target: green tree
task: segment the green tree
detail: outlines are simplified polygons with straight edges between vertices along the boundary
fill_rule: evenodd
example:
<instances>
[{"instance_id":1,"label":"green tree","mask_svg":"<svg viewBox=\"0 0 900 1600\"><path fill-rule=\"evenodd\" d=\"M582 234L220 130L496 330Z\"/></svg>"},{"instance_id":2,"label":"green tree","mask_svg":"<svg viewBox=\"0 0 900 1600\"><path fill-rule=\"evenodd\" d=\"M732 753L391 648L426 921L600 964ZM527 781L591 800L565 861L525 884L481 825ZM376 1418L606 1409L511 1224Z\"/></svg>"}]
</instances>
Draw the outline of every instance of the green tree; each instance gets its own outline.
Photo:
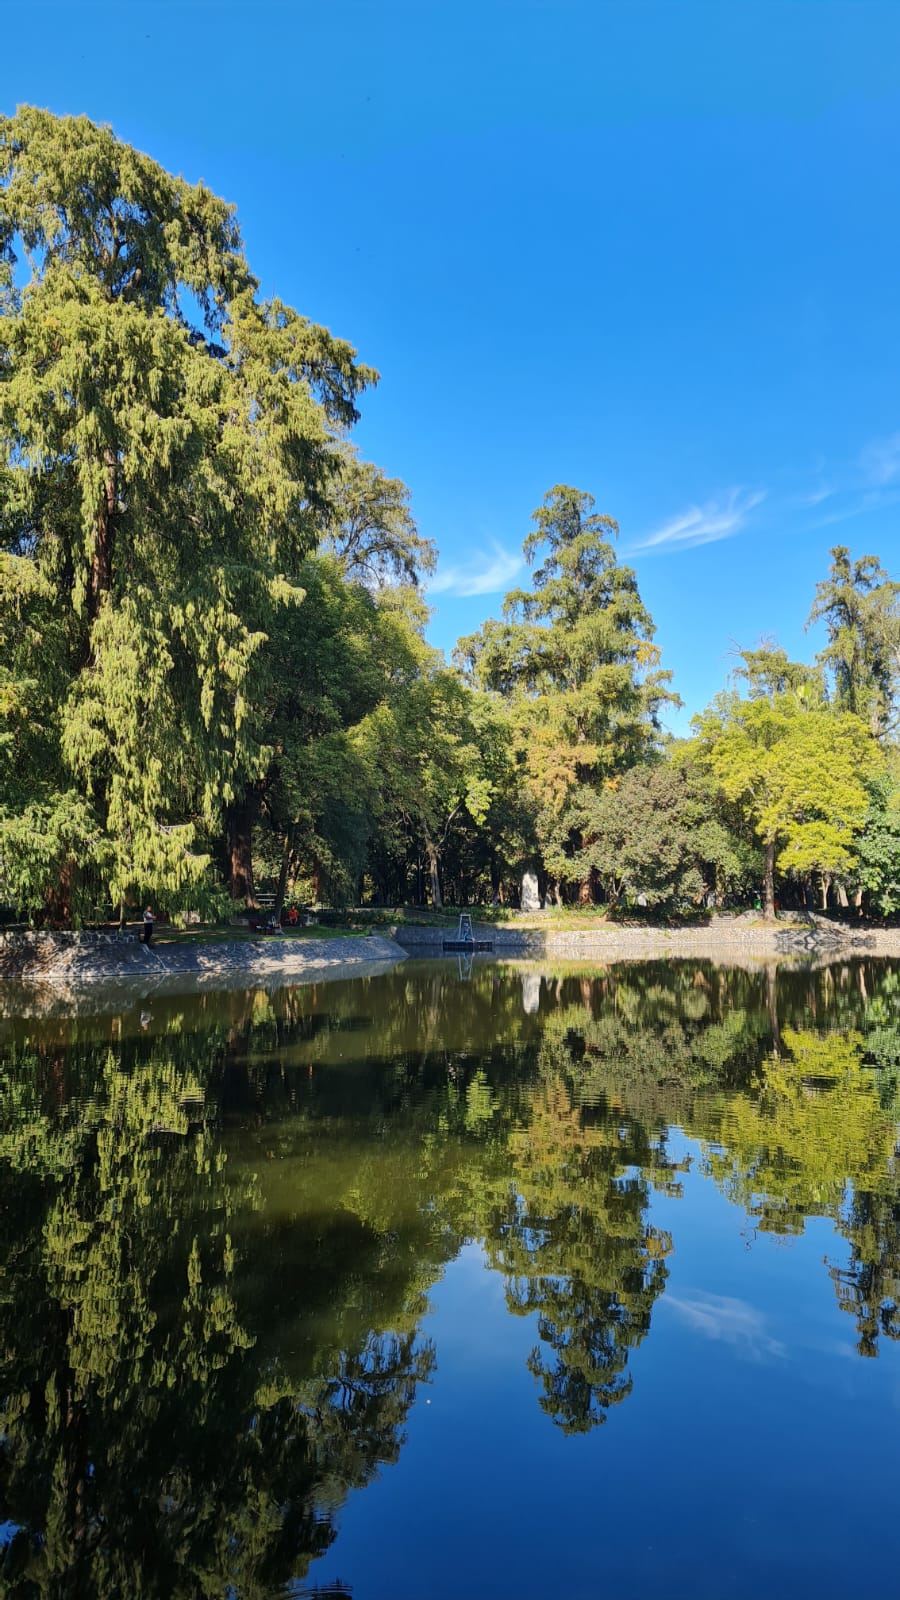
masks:
<instances>
[{"instance_id":1,"label":"green tree","mask_svg":"<svg viewBox=\"0 0 900 1600\"><path fill-rule=\"evenodd\" d=\"M408 489L344 447L337 452L338 468L319 516L320 548L298 568L298 581L306 597L304 606L283 608L270 627L253 715L270 756L265 771L247 785L228 809L227 869L233 900L254 899L254 838L261 849L274 842L279 906L290 875L309 874L314 898L342 901L352 897L365 864L377 803L373 772L361 758L357 741L358 727L383 699L398 699L422 669L423 649L420 635L428 616L418 587L435 562L434 546L420 535L410 511ZM260 824L273 832L275 840L257 832Z\"/></svg>"},{"instance_id":2,"label":"green tree","mask_svg":"<svg viewBox=\"0 0 900 1600\"><path fill-rule=\"evenodd\" d=\"M281 853L279 905L288 877L309 874L315 899L336 902L352 899L364 869L382 798L379 770L365 757L368 721L382 705L388 709L418 680L424 644L397 591L373 593L357 581L348 581L333 554L310 556L299 573L307 597L302 608L285 613L271 637L273 699L266 711L272 757L266 774L253 791L264 819L271 827Z\"/></svg>"},{"instance_id":3,"label":"green tree","mask_svg":"<svg viewBox=\"0 0 900 1600\"><path fill-rule=\"evenodd\" d=\"M858 882L873 907L883 916L890 916L900 910L900 760L895 750L888 770L874 778L869 785L869 805L856 846Z\"/></svg>"},{"instance_id":4,"label":"green tree","mask_svg":"<svg viewBox=\"0 0 900 1600\"><path fill-rule=\"evenodd\" d=\"M533 516L534 526L523 549L529 562L541 555L531 592L514 591L505 598L502 621L488 621L478 633L460 641L457 657L472 682L499 695L509 706L515 730L515 749L536 810L537 833L547 870L560 882L573 881L579 872L575 861L581 842L577 804L580 795L646 757L659 742L659 710L675 699L668 687L671 674L660 671L652 620L641 600L634 571L618 563L611 540L619 531L610 517L594 513L592 496L566 486L555 486Z\"/></svg>"},{"instance_id":5,"label":"green tree","mask_svg":"<svg viewBox=\"0 0 900 1600\"><path fill-rule=\"evenodd\" d=\"M839 545L831 550L832 562L828 578L817 585L816 595L807 626L823 618L826 622L828 643L817 659L832 679L836 705L866 721L875 737L885 738L896 723L896 694L900 683L900 583L890 578L876 557L867 555L853 562L847 548Z\"/></svg>"},{"instance_id":6,"label":"green tree","mask_svg":"<svg viewBox=\"0 0 900 1600\"><path fill-rule=\"evenodd\" d=\"M75 862L98 864L107 858L101 822L90 800L75 789L61 759L58 712L70 682L66 626L55 600L53 587L29 557L0 552L0 899L25 910L45 902L53 916L86 909L99 886L97 877Z\"/></svg>"},{"instance_id":7,"label":"green tree","mask_svg":"<svg viewBox=\"0 0 900 1600\"><path fill-rule=\"evenodd\" d=\"M470 700L470 716L478 755L477 768L482 785L476 820L467 809L459 827L452 831L444 852L444 871L459 904L506 900L507 886L524 860L532 858L537 847L533 809L523 786L513 747L509 710L495 695L473 690Z\"/></svg>"},{"instance_id":8,"label":"green tree","mask_svg":"<svg viewBox=\"0 0 900 1600\"><path fill-rule=\"evenodd\" d=\"M383 470L359 458L356 452L346 445L339 452L340 468L330 488L329 500L323 514L327 545L332 548L347 579L358 579L370 586L381 589L388 582L417 588L424 577L433 573L438 555L433 542L421 536L410 508L410 493L403 481L389 478Z\"/></svg>"},{"instance_id":9,"label":"green tree","mask_svg":"<svg viewBox=\"0 0 900 1600\"><path fill-rule=\"evenodd\" d=\"M698 752L724 796L740 806L765 851L765 913L771 918L775 911L775 867L806 877L821 871L826 893L830 875L849 872L855 862L854 841L864 823L868 802L865 780L877 771L881 759L867 725L858 716L817 705L807 709L804 694L793 691L769 694L757 687L748 699L733 692L720 695L694 723L698 738Z\"/></svg>"},{"instance_id":10,"label":"green tree","mask_svg":"<svg viewBox=\"0 0 900 1600\"><path fill-rule=\"evenodd\" d=\"M375 776L379 794L378 828L382 847L396 857L424 862L433 906L442 906L441 859L455 831L485 822L493 795L492 777L483 762L483 708L455 670L446 668L438 655L421 641L419 671L377 709L360 729L359 748Z\"/></svg>"},{"instance_id":11,"label":"green tree","mask_svg":"<svg viewBox=\"0 0 900 1600\"><path fill-rule=\"evenodd\" d=\"M277 300L262 302L244 259L233 210L201 185L191 186L84 118L61 118L27 107L0 122L0 520L7 552L35 570L25 627L36 625L43 585L65 630L68 681L56 707L56 747L46 766L63 772L65 787L51 780L71 816L77 799L99 823L92 864L114 900L152 891L174 901L194 898L207 861L194 844L196 829L216 830L224 807L264 768L267 756L252 710L272 619L302 598L296 571L317 536L317 513L335 469L334 435L355 420L355 397L374 374L355 362L354 351ZM47 767L24 809L19 794L0 794L0 853L13 875L32 882L38 841ZM59 869L57 843L44 861L47 887ZM73 849L67 872L74 878L85 869ZM31 846L21 835L33 816Z\"/></svg>"},{"instance_id":12,"label":"green tree","mask_svg":"<svg viewBox=\"0 0 900 1600\"><path fill-rule=\"evenodd\" d=\"M756 853L731 831L721 817L714 787L706 773L682 760L639 764L595 792L585 791L579 810L579 827L584 843L579 859L582 876L593 870L605 886L610 901L617 902L628 893L643 895L647 904L676 908L699 903L710 890L726 891L746 882L757 866Z\"/></svg>"}]
</instances>

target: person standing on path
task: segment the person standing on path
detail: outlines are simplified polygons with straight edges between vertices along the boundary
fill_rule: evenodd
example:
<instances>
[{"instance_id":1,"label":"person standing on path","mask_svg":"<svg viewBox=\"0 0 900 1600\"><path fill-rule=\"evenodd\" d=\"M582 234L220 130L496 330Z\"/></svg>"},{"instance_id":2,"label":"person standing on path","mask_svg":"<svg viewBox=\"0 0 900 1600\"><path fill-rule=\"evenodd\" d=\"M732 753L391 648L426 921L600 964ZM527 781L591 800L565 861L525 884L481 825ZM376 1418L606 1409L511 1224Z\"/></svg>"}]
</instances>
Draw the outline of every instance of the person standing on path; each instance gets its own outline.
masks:
<instances>
[{"instance_id":1,"label":"person standing on path","mask_svg":"<svg viewBox=\"0 0 900 1600\"><path fill-rule=\"evenodd\" d=\"M142 941L145 945L150 946L152 941L154 926L154 914L151 907L148 904L143 914L143 934Z\"/></svg>"}]
</instances>

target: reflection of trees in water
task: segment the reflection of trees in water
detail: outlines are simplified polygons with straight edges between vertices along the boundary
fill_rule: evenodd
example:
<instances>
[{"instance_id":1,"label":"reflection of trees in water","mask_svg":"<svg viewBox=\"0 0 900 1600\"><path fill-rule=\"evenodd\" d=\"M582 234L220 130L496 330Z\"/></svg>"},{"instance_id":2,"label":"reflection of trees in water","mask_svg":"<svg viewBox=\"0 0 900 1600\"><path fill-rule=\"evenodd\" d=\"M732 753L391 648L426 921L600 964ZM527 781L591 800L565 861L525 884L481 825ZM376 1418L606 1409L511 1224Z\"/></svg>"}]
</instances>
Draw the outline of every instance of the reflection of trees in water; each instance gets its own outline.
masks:
<instances>
[{"instance_id":1,"label":"reflection of trees in water","mask_svg":"<svg viewBox=\"0 0 900 1600\"><path fill-rule=\"evenodd\" d=\"M900 974L880 964L862 963L811 972L779 974L777 992L773 974L710 974L684 963L670 982L656 978L644 986L630 968L611 1008L575 1007L554 1012L545 1037L577 1099L626 1109L657 1132L676 1122L703 1145L705 1170L762 1231L801 1233L807 1217L827 1216L852 1247L848 1267L830 1266L842 1307L856 1315L861 1353L875 1353L880 1335L898 1336L897 1294L900 1287L900 1164L897 1152L897 1079L900 1066ZM837 1025L827 1032L796 1025L812 1014L825 1029L830 1017Z\"/></svg>"},{"instance_id":2,"label":"reflection of trees in water","mask_svg":"<svg viewBox=\"0 0 900 1600\"><path fill-rule=\"evenodd\" d=\"M3 1354L0 1483L4 1513L20 1526L2 1574L11 1594L270 1595L328 1545L341 1500L399 1452L407 1411L435 1356L417 1334L432 1283L466 1238L479 1238L515 1312L536 1316L537 1343L529 1361L545 1412L567 1431L589 1429L631 1390L631 1354L648 1334L673 1241L649 1220L653 1188L679 1193L666 1132L676 1122L702 1143L704 1171L764 1229L798 1232L808 1216L828 1216L849 1245L848 1261L830 1265L841 1306L856 1318L863 1354L897 1333L900 1262L895 1106L900 1036L900 984L876 964L778 976L683 964L544 976L525 1009L520 976L477 964L463 989L454 973L407 969L367 983L161 1001L139 1014L31 1025L29 1047L10 1041L0 1120L0 1344Z\"/></svg>"},{"instance_id":3,"label":"reflection of trees in water","mask_svg":"<svg viewBox=\"0 0 900 1600\"><path fill-rule=\"evenodd\" d=\"M631 1390L627 1356L649 1330L651 1308L664 1283L671 1239L647 1220L648 1182L667 1164L659 1146L650 1144L639 1124L620 1125L605 1118L589 1118L573 1104L563 1083L542 1084L530 1102L528 1122L515 1128L509 1138L510 1170L505 1201L481 1219L489 1262L507 1277L509 1307L519 1314L536 1313L539 1339L528 1365L542 1387L541 1407L567 1431L585 1431Z\"/></svg>"},{"instance_id":4,"label":"reflection of trees in water","mask_svg":"<svg viewBox=\"0 0 900 1600\"><path fill-rule=\"evenodd\" d=\"M192 1595L203 1593L268 1596L306 1566L333 1538L332 1515L350 1486L366 1482L380 1461L394 1459L415 1387L430 1371L433 1353L414 1336L374 1331L300 1379L262 1351L240 1310L233 1230L236 1211L258 1205L251 1182L237 1188L224 1183L224 1155L197 1079L172 1059L173 1041L134 1041L121 1053L68 1062L72 1073L90 1093L80 1102L47 1111L40 1101L40 1063L19 1058L6 1081L0 1168L3 1208L0 1346L5 1351L0 1388L0 1492L5 1516L19 1527L4 1555L4 1592L52 1596Z\"/></svg>"},{"instance_id":5,"label":"reflection of trees in water","mask_svg":"<svg viewBox=\"0 0 900 1600\"><path fill-rule=\"evenodd\" d=\"M880 1335L900 1339L900 1200L896 1183L889 1193L855 1192L841 1222L841 1231L851 1246L850 1262L846 1267L832 1265L830 1269L840 1307L856 1319L859 1354L868 1357L877 1355Z\"/></svg>"},{"instance_id":6,"label":"reflection of trees in water","mask_svg":"<svg viewBox=\"0 0 900 1600\"><path fill-rule=\"evenodd\" d=\"M862 1062L862 1037L853 1031L821 1034L786 1027L782 1031L783 1055L765 1060L750 1093L730 1096L711 1095L696 1109L692 1131L705 1140L707 1167L731 1199L742 1205L763 1231L801 1233L808 1216L828 1216L839 1223L847 1189L896 1182L893 1157L896 1140L894 1119L883 1109L873 1073Z\"/></svg>"}]
</instances>

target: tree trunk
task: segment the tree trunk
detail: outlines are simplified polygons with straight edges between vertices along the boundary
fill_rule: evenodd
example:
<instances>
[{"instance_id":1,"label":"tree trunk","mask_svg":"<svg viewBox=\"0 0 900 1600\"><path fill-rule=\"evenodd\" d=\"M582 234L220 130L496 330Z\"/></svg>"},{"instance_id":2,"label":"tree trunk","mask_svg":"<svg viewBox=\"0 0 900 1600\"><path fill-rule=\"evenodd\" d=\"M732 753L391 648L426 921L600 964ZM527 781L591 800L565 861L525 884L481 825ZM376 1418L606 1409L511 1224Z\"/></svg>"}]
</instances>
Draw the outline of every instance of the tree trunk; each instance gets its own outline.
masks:
<instances>
[{"instance_id":1,"label":"tree trunk","mask_svg":"<svg viewBox=\"0 0 900 1600\"><path fill-rule=\"evenodd\" d=\"M284 838L281 863L273 913L274 919L280 923L286 895L287 881L290 863L292 843L292 837L289 829Z\"/></svg>"},{"instance_id":2,"label":"tree trunk","mask_svg":"<svg viewBox=\"0 0 900 1600\"><path fill-rule=\"evenodd\" d=\"M443 904L440 881L439 868L439 851L431 839L426 836L425 843L429 869L432 905L436 908L441 908Z\"/></svg>"},{"instance_id":3,"label":"tree trunk","mask_svg":"<svg viewBox=\"0 0 900 1600\"><path fill-rule=\"evenodd\" d=\"M823 912L828 910L828 897L831 880L830 874L823 872L821 876L822 896L821 908Z\"/></svg>"},{"instance_id":4,"label":"tree trunk","mask_svg":"<svg viewBox=\"0 0 900 1600\"><path fill-rule=\"evenodd\" d=\"M776 846L775 840L766 843L765 850L765 879L764 914L767 919L774 919L775 914L774 874Z\"/></svg>"},{"instance_id":5,"label":"tree trunk","mask_svg":"<svg viewBox=\"0 0 900 1600\"><path fill-rule=\"evenodd\" d=\"M231 893L233 900L251 904L255 903L255 892L252 853L252 831L256 807L252 792L248 791L242 798L231 803L226 809L226 833Z\"/></svg>"},{"instance_id":6,"label":"tree trunk","mask_svg":"<svg viewBox=\"0 0 900 1600\"><path fill-rule=\"evenodd\" d=\"M75 878L75 862L69 857L61 866L54 885L45 896L44 911L45 919L52 925L71 927L73 922L73 893Z\"/></svg>"}]
</instances>

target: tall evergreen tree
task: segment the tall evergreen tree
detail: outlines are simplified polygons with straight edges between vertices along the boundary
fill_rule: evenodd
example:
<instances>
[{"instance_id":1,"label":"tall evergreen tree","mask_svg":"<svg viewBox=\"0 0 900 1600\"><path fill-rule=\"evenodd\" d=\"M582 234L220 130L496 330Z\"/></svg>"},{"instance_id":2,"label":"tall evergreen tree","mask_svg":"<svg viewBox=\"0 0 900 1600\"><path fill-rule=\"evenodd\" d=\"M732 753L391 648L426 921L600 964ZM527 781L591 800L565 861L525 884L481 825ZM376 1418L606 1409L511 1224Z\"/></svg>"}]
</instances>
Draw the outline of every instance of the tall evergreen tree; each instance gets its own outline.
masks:
<instances>
[{"instance_id":1,"label":"tall evergreen tree","mask_svg":"<svg viewBox=\"0 0 900 1600\"><path fill-rule=\"evenodd\" d=\"M457 657L477 686L498 693L512 708L521 767L535 804L538 836L547 870L561 882L577 876L573 861L581 845L578 819L580 791L592 788L642 759L653 749L660 735L659 712L676 698L668 688L671 674L660 670L652 618L641 600L635 572L617 561L612 541L619 532L612 518L595 513L593 496L559 484L550 490L533 516L534 527L522 547L529 562L539 558L531 591L515 590L505 598L502 621L489 620L478 633L460 641Z\"/></svg>"},{"instance_id":2,"label":"tall evergreen tree","mask_svg":"<svg viewBox=\"0 0 900 1600\"><path fill-rule=\"evenodd\" d=\"M832 680L836 705L864 719L877 737L884 739L896 725L897 693L900 688L900 582L891 579L875 556L866 555L853 562L848 548L839 545L831 550L832 562L828 578L818 584L808 624L825 619L829 641L817 659Z\"/></svg>"},{"instance_id":3,"label":"tall evergreen tree","mask_svg":"<svg viewBox=\"0 0 900 1600\"><path fill-rule=\"evenodd\" d=\"M389 583L417 588L422 579L434 571L438 555L434 543L421 535L411 510L409 489L401 480L389 478L383 470L362 459L346 444L339 450L340 468L333 483L324 519L325 544L334 550L346 578L359 580L376 590Z\"/></svg>"},{"instance_id":4,"label":"tall evergreen tree","mask_svg":"<svg viewBox=\"0 0 900 1600\"><path fill-rule=\"evenodd\" d=\"M0 609L15 601L26 634L47 596L63 624L67 681L51 723L52 754L37 769L31 796L0 791L0 857L7 880L27 879L31 901L59 875L58 851L43 851L42 839L63 837L59 818L85 812L65 871L72 882L91 873L114 900L136 894L194 895L206 863L194 844L197 824L210 830L268 757L250 710L265 663L262 649L274 617L303 598L296 572L316 537L317 521L335 465L334 434L354 421L356 395L375 375L356 363L354 350L278 301L262 301L243 255L234 210L203 187L175 177L86 118L59 118L27 106L0 121L0 525L7 559L0 576Z\"/></svg>"}]
</instances>

